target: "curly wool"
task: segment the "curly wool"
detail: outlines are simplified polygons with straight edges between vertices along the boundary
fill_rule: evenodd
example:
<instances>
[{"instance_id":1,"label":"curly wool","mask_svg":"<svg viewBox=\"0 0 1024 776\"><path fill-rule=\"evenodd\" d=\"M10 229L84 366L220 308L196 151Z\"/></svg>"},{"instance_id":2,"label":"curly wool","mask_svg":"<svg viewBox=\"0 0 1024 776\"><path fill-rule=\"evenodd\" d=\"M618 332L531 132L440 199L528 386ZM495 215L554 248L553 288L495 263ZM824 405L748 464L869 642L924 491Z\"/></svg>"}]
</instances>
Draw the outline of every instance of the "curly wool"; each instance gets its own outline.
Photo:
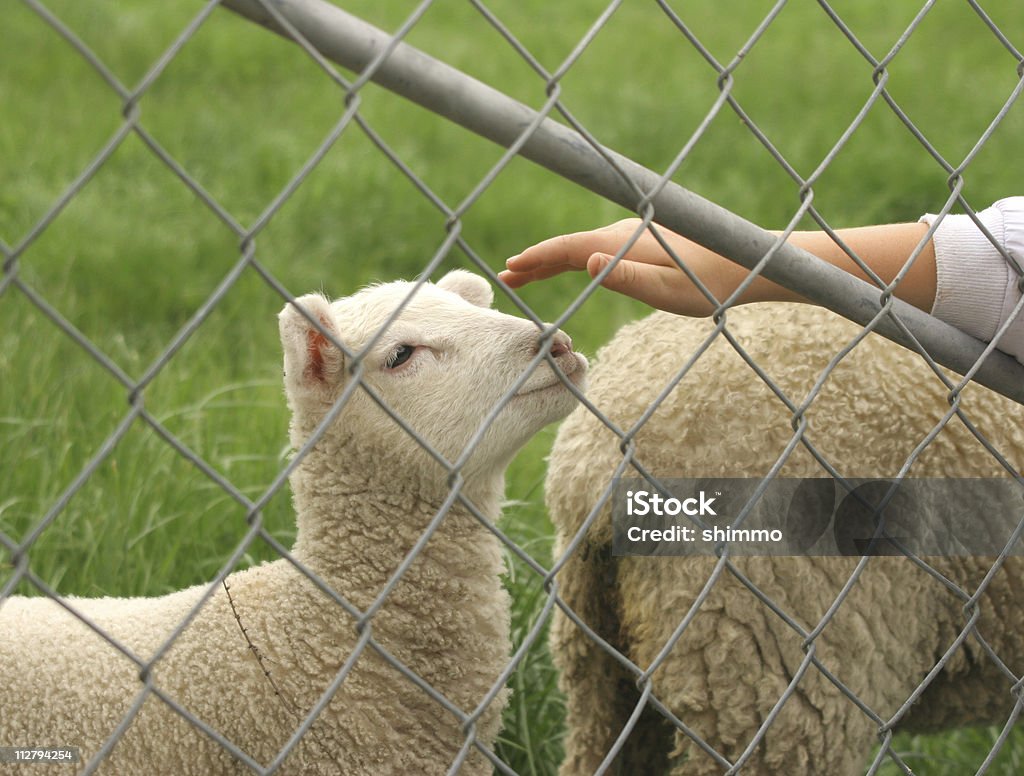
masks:
<instances>
[{"instance_id":1,"label":"curly wool","mask_svg":"<svg viewBox=\"0 0 1024 776\"><path fill-rule=\"evenodd\" d=\"M879 557L869 561L844 602L813 644L813 657L882 721L871 719L812 663L742 769L743 774L815 773L842 776L864 772L880 727L904 704L969 622L964 599L905 558ZM680 720L731 763L742 755L807 658L802 638L726 568L653 678L653 693ZM719 336L636 436L636 457L657 477L757 477L765 475L793 437L793 415L725 340ZM806 413L809 438L844 477L892 477L949 408L945 391L918 356L872 334L839 363ZM612 557L610 517L606 508L557 578L565 601L590 628L644 669L658 655L713 574L714 557ZM569 704L564 776L592 773L610 750L640 699L634 678L568 618L559 613L552 629L552 648ZM598 355L588 398L621 429L629 429L712 332L713 323L658 313L623 328ZM829 361L861 328L824 310L801 305L759 305L728 312L728 329L755 362L794 402L801 403ZM897 730L925 731L984 723L1004 724L1014 707L1013 682L971 634L896 725ZM556 557L568 547L622 459L619 439L588 410L580 408L562 425L552 454L546 490L557 533ZM819 623L855 570L856 559L813 557L775 558L741 557L734 566L808 633ZM728 769L648 707L617 760L624 773L722 774ZM978 603L977 632L1016 677L1024 671L1024 636L1019 629L1024 572L1019 558L1010 558L993 576ZM926 447L910 472L911 477L1006 477L1006 473L957 417ZM1024 408L981 387L971 386L963 393L962 410L1016 469L1024 459ZM935 569L972 594L993 566L992 557L929 558ZM784 477L822 477L825 472L800 445L779 474Z\"/></svg>"},{"instance_id":2,"label":"curly wool","mask_svg":"<svg viewBox=\"0 0 1024 776\"><path fill-rule=\"evenodd\" d=\"M509 599L500 579L504 566L498 539L464 504L457 500L372 618L360 623L286 558L229 575L159 659L153 659L210 588L206 584L154 599L12 598L0 602L0 746L78 746L85 762L110 739L115 743L98 772L117 774L251 774L213 736L224 737L263 767L273 762L351 660L352 668L276 773L369 775L445 774L468 741L463 721L393 664L395 660L468 716L495 692L468 732L487 747L495 741L508 690L495 686L509 658ZM434 285L426 283L382 335L377 334L413 286L396 281L332 303L314 294L298 300L308 317L291 304L281 314L286 393L292 412L292 445L299 450L347 386L347 358L329 340L340 339L361 357L362 379L434 449L453 461L539 351L536 325L490 309L491 287L481 278L456 270ZM451 492L450 475L362 390L355 390L336 420L301 461L291 477L298 530L292 557L361 612L372 604L434 520ZM576 401L545 361L538 366L520 390L495 419L460 471L461 492L491 521L498 517L505 467L519 446L541 427L567 414ZM587 366L559 332L558 366L578 382ZM485 756L471 745L460 773L480 775L492 771ZM116 647L65 609L89 619ZM174 708L188 710L206 730L185 719ZM82 766L52 766L54 773L68 773Z\"/></svg>"}]
</instances>

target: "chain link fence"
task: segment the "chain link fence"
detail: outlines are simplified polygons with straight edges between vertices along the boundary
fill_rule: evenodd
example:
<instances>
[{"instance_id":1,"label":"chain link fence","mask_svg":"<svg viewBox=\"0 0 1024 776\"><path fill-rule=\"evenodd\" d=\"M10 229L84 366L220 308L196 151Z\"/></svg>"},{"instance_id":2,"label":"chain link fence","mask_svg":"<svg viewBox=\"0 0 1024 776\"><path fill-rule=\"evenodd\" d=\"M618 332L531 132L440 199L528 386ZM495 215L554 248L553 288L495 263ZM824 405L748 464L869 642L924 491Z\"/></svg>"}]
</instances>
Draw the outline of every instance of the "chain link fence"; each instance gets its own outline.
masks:
<instances>
[{"instance_id":1,"label":"chain link fence","mask_svg":"<svg viewBox=\"0 0 1024 776\"><path fill-rule=\"evenodd\" d=\"M855 696L815 654L814 643L858 580L863 564L851 575L835 608L809 630L790 621L783 608L745 579L766 609L789 623L804 642L806 659L740 757L732 762L687 723L687 711L662 704L651 676L692 619L692 612L671 613L680 625L653 665L635 665L568 605L560 592L561 574L600 511L597 506L564 557L539 561L524 538L490 523L462 492L462 466L470 450L453 462L432 453L449 471L453 489L426 531L367 607L357 608L296 559L265 520L292 474L359 384L357 379L301 450L264 485L240 484L175 432L174 423L149 407L158 383L180 363L241 285L258 282L282 305L298 290L272 270L260 245L269 227L317 183L317 172L342 139L357 134L370 142L362 149L395 168L444 224L445 238L419 270L424 281L457 254L493 282L522 314L539 324L542 342L591 307L602 277L594 278L547 326L524 298L499 283L495 257L477 250L468 233L472 220L522 157L639 216L641 225L619 256L654 223L664 225L793 290L920 355L921 380L942 381L951 409L908 460L905 470L953 417L970 426L983 449L1020 483L1012 451L1000 450L960 405L960 394L975 382L1024 404L1023 368L1004 354L916 310L892 295L907 269L887 285L861 264L872 285L826 265L785 241L803 223L835 235L816 193L860 130L880 113L896 118L901 137L911 137L946 184L948 195L928 201L941 217L957 209L977 219L977 209L989 203L968 198L966 180L1012 120L1024 73L1019 9L1010 4L964 2L962 22L983 33L1006 77L998 106L964 154L945 154L891 90L891 78L936 10L934 1L915 8L893 40L848 19L857 12L821 1L813 10L817 33L829 29L829 45L856 53L868 92L859 104L846 106L852 117L808 175L786 157L780 141L737 96L751 57L786 17L786 0L764 8L738 48L721 57L700 38L709 14L658 0L656 18L679 48L698 55L705 68L686 77L714 85L716 96L690 133L681 137L669 163L654 172L601 144L602 133L573 115L566 79L633 3L615 2L595 9L555 67L545 66L494 8L474 0L467 4L508 54L529 68L543 103L535 110L406 43L431 14L450 4L426 1L410 8L390 33L322 0L213 0L199 7L132 86L115 72L64 16L40 0L21 0L18 7L35 15L39 35L56 35L112 98L117 124L68 184L21 231L0 235L4 268L0 304L30 303L33 325L7 334L20 338L65 338L86 354L128 401L87 459L59 489L59 495L15 529L1 521L29 499L13 476L0 495L0 537L10 565L0 579L0 602L20 589L52 597L89 591L63 590L59 571L47 577L36 571L45 538L61 532L68 512L139 427L204 476L211 502L231 501L244 517L244 530L210 575L205 593L153 654L139 656L68 602L62 605L134 664L141 681L128 714L80 767L84 773L104 772L104 761L150 700L156 697L256 774L273 772L282 766L366 652L376 654L458 721L464 735L449 771L457 773L474 751L485 756L499 773L516 773L508 749L490 747L476 737L476 724L507 682L535 666L550 619L557 609L637 681L639 702L597 770L607 772L645 711L657 712L717 761L723 773L739 773L807 672L820 670L878 727L881 744L870 769L912 773L912 762L894 743L892 726ZM199 210L173 214L182 237L199 229L192 221L216 222L239 247L230 270L204 291L175 335L152 358L130 366L83 325L32 278L33 257L101 173L111 168L129 138L142 142L148 164L170 174ZM313 707L298 715L293 733L271 762L259 762L160 688L153 672L229 574L261 546L291 564L355 620L356 647ZM251 216L241 217L205 185L206 172L178 159L146 120L155 87L203 29L231 11L293 43L278 56L306 58L310 76L327 82L340 113L284 185ZM460 708L388 651L373 635L373 618L455 503L466 507L501 540L511 560L540 587L505 670L476 709ZM785 180L795 203L781 232L772 234L675 183L696 149L714 141L724 116L733 116ZM502 154L455 198L436 192L418 172L415 151L396 150L371 119L366 97L375 83L503 147ZM916 699L969 638L977 638L977 600L1014 551L1021 527L1016 528L979 589L955 591L966 607L963 630L908 701ZM1003 727L972 768L984 773L1003 751L1024 703L1020 677L989 648L1015 701ZM787 452L805 442L802 418L811 398L782 396L793 412L795 434ZM638 430L618 430L625 452L619 469L648 475L628 444ZM727 314L739 291L727 300L713 299L716 337L728 335ZM725 550L697 603L723 574L743 575ZM25 396L27 416L45 417L52 410L44 392ZM11 417L10 445L23 445L32 424ZM700 351L680 354L681 375L700 363ZM836 357L817 379L819 389L847 351L837 342ZM19 198L19 179L7 177L3 201ZM792 77L813 80L813 61L791 69ZM557 763L533 763L523 772L550 772ZM599 407L583 399L587 410L615 429ZM40 454L60 458L60 439ZM196 122L218 121L216 104ZM512 396L511 390L487 418L490 423ZM2 745L41 744L6 740L14 731L3 730ZM238 49L239 69L245 79L246 51ZM675 262L703 289L681 257ZM145 303L123 301L144 316ZM656 84L631 84L631 89L653 91ZM486 422L469 445L475 447L486 431ZM405 131L415 144L416 126Z\"/></svg>"}]
</instances>

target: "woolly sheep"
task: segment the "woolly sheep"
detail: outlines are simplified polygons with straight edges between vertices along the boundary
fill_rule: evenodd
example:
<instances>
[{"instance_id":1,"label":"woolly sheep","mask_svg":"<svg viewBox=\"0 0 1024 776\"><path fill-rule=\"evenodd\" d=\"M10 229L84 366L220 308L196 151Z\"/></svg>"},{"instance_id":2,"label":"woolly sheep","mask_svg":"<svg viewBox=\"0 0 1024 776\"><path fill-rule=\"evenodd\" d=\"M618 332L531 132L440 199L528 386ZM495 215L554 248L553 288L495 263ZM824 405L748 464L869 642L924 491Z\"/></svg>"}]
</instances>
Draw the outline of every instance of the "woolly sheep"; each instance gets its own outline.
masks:
<instances>
[{"instance_id":1,"label":"woolly sheep","mask_svg":"<svg viewBox=\"0 0 1024 776\"><path fill-rule=\"evenodd\" d=\"M355 620L285 559L231 574L174 643L148 674L153 685L264 766L274 759L350 657L359 636ZM339 416L291 476L298 531L292 555L345 599L365 611L422 534L450 492L447 473L361 389L355 390ZM420 290L364 356L363 379L439 453L454 462L483 421L539 351L536 325L491 309L492 291L484 279L458 269ZM369 626L375 641L464 712L472 713L499 678L510 653L508 599L500 581L503 565L499 542L466 508L456 502ZM51 599L11 597L0 608L0 746L77 745L86 761L106 741L143 687L138 666ZM370 648L365 652L279 772L366 774L446 773L467 738L456 718ZM332 303L315 294L297 300L322 330L289 304L280 315L292 444L299 450L347 384L346 359L322 331L360 352L409 293L412 283L396 282L373 287ZM539 428L567 414L576 400L545 360L535 369L483 436L462 470L463 492L492 522L498 516L505 467L515 452ZM120 774L211 774L251 772L215 742L151 693L99 771ZM209 587L202 585L154 599L64 599L142 661L149 660ZM568 381L581 383L587 363L558 331L549 351ZM490 746L497 735L506 690L502 690L475 724L476 739ZM490 764L473 748L461 773L489 774ZM231 604L263 660L253 658Z\"/></svg>"},{"instance_id":2,"label":"woolly sheep","mask_svg":"<svg viewBox=\"0 0 1024 776\"><path fill-rule=\"evenodd\" d=\"M733 763L744 753L806 657L801 637L726 569L651 681L653 693L679 720ZM952 644L967 622L965 601L905 558L878 557L871 560L846 600L815 643L815 657L883 721L889 721ZM705 352L636 436L636 456L656 477L759 477L765 475L793 436L792 414L721 336ZM945 390L916 355L872 334L843 359L807 412L810 438L844 477L892 477L949 407ZM713 557L613 557L611 523L606 506L558 576L562 596L581 620L643 670L649 666L696 600L715 566ZM865 770L880 728L812 664L740 772L744 774L855 774ZM552 627L552 648L569 704L564 776L592 773L607 755L640 700L635 678L569 618L561 614ZM589 378L588 398L622 429L629 429L711 332L713 323L659 313L624 327L600 353ZM830 359L861 330L826 310L798 305L761 305L728 311L728 330L791 399L801 402ZM621 440L582 406L560 428L548 467L547 502L557 530L556 557L566 550L622 459ZM970 635L920 697L896 723L896 730L929 731L963 725L1007 722L1015 703L1014 682ZM852 573L855 560L833 557L735 558L735 566L808 632L817 625ZM621 773L722 774L728 769L648 706L616 760ZM1024 633L1020 628L1024 569L1016 556L995 573L979 602L978 631L1015 677L1024 674ZM1006 473L956 417L925 449L910 471L912 477L1007 477ZM1017 471L1024 460L1024 408L976 385L963 394L962 408ZM992 566L993 558L953 557L933 560L937 570L972 594ZM800 445L779 476L820 478L826 474Z\"/></svg>"}]
</instances>

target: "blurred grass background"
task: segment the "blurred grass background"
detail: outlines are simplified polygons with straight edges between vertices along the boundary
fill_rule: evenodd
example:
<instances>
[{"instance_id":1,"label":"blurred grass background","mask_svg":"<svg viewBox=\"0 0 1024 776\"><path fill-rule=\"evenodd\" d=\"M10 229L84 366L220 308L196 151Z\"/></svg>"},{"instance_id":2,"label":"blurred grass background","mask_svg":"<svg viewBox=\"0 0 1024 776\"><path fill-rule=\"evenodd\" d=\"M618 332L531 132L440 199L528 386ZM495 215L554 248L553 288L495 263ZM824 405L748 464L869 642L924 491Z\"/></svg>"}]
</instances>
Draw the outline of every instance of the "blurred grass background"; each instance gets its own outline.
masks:
<instances>
[{"instance_id":1,"label":"blurred grass background","mask_svg":"<svg viewBox=\"0 0 1024 776\"><path fill-rule=\"evenodd\" d=\"M17 274L135 379L142 374L240 256L237 238L132 134L56 219L19 257ZM319 145L344 111L343 94L297 47L218 9L143 96L138 106L143 126L241 224L250 225ZM31 551L32 569L64 594L155 595L209 579L246 531L243 512L230 498L141 424L136 424ZM353 125L256 239L256 258L295 294L319 288L337 297L371 281L416 276L446 236L444 218ZM19 539L47 511L128 411L124 389L12 287L0 299L0 530ZM283 302L249 271L145 392L146 409L252 499L260 495L283 465L288 450L275 317ZM122 123L122 101L72 48L22 2L5 0L0 76L0 241L16 247ZM669 163L717 98L716 74L653 3L626 2L563 80L564 103L603 143L657 170ZM873 89L870 67L814 3L788 5L735 73L735 97L800 174L811 174ZM940 152L955 165L967 154L1017 83L1016 62L964 2L937 4L890 66L889 91ZM943 204L947 176L881 102L815 186L816 206L836 226L912 219ZM594 227L630 214L517 159L465 214L463 235L493 270L528 244L557 233ZM767 228L782 228L799 206L798 189L730 110L725 109L674 177L678 182ZM371 85L362 92L361 113L390 146L451 208L460 203L500 156L501 150ZM134 87L202 5L144 0L49 0L46 5L91 47L122 83ZM409 42L535 107L544 104L546 86L468 3L439 0L412 31ZM517 674L500 753L521 773L553 774L560 756L562 705L542 638ZM605 5L598 1L494 0L489 6L551 72L557 68ZM505 529L542 564L550 563L551 528L543 509L544 457L555 432L548 428L518 457L509 474ZM967 197L978 207L1019 190L1024 111L1016 106L965 173ZM700 0L676 9L718 60L728 62L772 6L764 2L729 4ZM994 740L994 730L899 739L918 774L974 773ZM834 6L877 59L883 57L918 10L918 3L866 0ZM630 300L601 291L565 325L579 349L591 355L621 324L646 312ZM525 636L545 600L538 579L517 561L510 569L517 639ZM584 285L576 275L526 288L521 295L543 319L555 319ZM415 4L352 0L345 8L386 29L395 30ZM1015 46L1024 48L1024 5L1001 0L984 5ZM292 538L292 511L286 489L267 505L266 524L286 545ZM988 773L1015 774L1024 769L1024 740L1016 734ZM273 557L267 547L253 546L245 563ZM438 274L467 260L454 251Z\"/></svg>"}]
</instances>

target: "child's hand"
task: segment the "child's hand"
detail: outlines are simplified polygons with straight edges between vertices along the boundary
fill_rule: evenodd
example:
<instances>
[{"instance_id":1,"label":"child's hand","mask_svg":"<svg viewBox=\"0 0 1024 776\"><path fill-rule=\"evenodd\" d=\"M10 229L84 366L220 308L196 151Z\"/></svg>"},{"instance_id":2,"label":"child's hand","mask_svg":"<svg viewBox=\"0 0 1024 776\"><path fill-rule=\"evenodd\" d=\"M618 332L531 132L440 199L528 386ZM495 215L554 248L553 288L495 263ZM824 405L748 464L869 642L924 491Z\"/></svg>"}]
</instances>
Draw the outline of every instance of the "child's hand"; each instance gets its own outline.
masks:
<instances>
[{"instance_id":1,"label":"child's hand","mask_svg":"<svg viewBox=\"0 0 1024 776\"><path fill-rule=\"evenodd\" d=\"M643 224L639 219L626 219L598 229L553 237L529 248L507 261L507 269L498 276L513 289L536 280L542 280L567 271L586 270L591 277L596 277L611 261L618 250L635 237L635 242L603 282L604 286L666 311L691 316L708 316L716 306L696 287L673 260L649 229L636 236ZM725 300L747 274L747 270L660 226L655 227L662 239L719 301ZM775 298L781 293L775 285L759 278L744 295L743 301L754 301L767 284L776 290Z\"/></svg>"}]
</instances>

